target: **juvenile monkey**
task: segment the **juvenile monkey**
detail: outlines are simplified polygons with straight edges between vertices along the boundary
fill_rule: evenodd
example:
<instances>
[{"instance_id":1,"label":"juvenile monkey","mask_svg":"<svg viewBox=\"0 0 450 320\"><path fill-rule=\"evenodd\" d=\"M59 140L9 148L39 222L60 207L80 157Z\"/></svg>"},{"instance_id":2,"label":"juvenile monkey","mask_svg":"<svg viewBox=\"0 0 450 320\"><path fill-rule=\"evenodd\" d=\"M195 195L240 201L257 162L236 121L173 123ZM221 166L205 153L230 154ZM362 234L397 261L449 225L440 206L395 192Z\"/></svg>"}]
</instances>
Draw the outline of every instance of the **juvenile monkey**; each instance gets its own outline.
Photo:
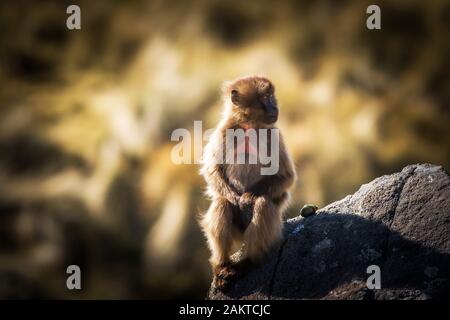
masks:
<instances>
[{"instance_id":1,"label":"juvenile monkey","mask_svg":"<svg viewBox=\"0 0 450 320\"><path fill-rule=\"evenodd\" d=\"M275 125L279 111L275 97L273 84L267 78L251 76L239 79L224 86L224 114L205 147L201 172L207 183L207 193L213 201L201 219L200 224L206 236L211 253L210 261L212 266L216 288L225 289L230 280L241 272L241 267L250 263L258 262L277 242L281 238L282 226L282 218L289 196L287 191L292 185L296 177L292 161L286 149L280 134L276 132L279 138L275 149L278 163L278 170L270 175L262 174L263 165L258 157L256 163L249 161L250 156L258 153L264 143L267 150L272 150L271 129L278 130ZM246 153L245 163L229 163L223 160L228 151L227 136L228 129L240 129L246 132L253 131L257 136L257 144L251 144L246 138L243 144L233 146L232 155ZM236 240L242 240L242 256L238 263L230 261L232 243ZM259 129L268 129L269 139L262 139Z\"/></svg>"}]
</instances>

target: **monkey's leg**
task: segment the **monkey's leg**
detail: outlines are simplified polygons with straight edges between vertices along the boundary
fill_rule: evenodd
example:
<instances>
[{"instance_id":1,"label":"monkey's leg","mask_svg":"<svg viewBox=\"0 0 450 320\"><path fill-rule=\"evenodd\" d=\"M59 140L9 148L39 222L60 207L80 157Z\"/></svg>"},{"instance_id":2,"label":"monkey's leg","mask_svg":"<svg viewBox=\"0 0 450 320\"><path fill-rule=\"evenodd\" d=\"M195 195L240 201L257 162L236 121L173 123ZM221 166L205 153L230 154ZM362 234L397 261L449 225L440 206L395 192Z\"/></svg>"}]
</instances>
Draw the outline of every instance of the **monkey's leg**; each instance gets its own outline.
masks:
<instances>
[{"instance_id":1,"label":"monkey's leg","mask_svg":"<svg viewBox=\"0 0 450 320\"><path fill-rule=\"evenodd\" d=\"M201 221L201 225L206 236L211 253L210 261L212 266L216 285L219 289L225 287L227 284L227 279L234 275L234 271L230 267L230 256L229 258L232 242L232 231L233 205L224 198L219 198L214 200L209 209Z\"/></svg>"},{"instance_id":2,"label":"monkey's leg","mask_svg":"<svg viewBox=\"0 0 450 320\"><path fill-rule=\"evenodd\" d=\"M280 204L276 204L270 199L266 197L258 197L254 204L252 221L251 221L244 234L244 258L248 258L252 262L257 262L281 239L282 227L282 212Z\"/></svg>"}]
</instances>

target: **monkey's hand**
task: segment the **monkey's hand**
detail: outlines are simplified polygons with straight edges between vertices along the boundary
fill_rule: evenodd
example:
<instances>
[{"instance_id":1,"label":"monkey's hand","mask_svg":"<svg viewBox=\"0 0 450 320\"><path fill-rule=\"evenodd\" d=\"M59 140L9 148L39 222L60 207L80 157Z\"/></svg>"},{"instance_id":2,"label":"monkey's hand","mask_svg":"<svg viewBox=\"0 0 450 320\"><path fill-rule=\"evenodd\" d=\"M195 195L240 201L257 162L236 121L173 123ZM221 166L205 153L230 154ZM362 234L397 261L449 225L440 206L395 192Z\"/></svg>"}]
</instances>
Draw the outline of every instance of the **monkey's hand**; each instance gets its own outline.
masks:
<instances>
[{"instance_id":1,"label":"monkey's hand","mask_svg":"<svg viewBox=\"0 0 450 320\"><path fill-rule=\"evenodd\" d=\"M211 187L214 191L214 193L218 194L227 199L231 203L236 206L240 205L239 204L240 195L236 189L230 184L224 172L224 168L221 166L216 166L212 169L210 169L210 173L205 176L207 182Z\"/></svg>"},{"instance_id":2,"label":"monkey's hand","mask_svg":"<svg viewBox=\"0 0 450 320\"><path fill-rule=\"evenodd\" d=\"M246 192L240 196L239 201L239 207L242 212L247 214L251 214L253 210L253 206L256 199L255 195L251 194L253 193Z\"/></svg>"},{"instance_id":3,"label":"monkey's hand","mask_svg":"<svg viewBox=\"0 0 450 320\"><path fill-rule=\"evenodd\" d=\"M231 195L231 201L229 198L229 200L233 205L238 206L239 206L241 196L239 194L235 193L234 193L232 194Z\"/></svg>"}]
</instances>

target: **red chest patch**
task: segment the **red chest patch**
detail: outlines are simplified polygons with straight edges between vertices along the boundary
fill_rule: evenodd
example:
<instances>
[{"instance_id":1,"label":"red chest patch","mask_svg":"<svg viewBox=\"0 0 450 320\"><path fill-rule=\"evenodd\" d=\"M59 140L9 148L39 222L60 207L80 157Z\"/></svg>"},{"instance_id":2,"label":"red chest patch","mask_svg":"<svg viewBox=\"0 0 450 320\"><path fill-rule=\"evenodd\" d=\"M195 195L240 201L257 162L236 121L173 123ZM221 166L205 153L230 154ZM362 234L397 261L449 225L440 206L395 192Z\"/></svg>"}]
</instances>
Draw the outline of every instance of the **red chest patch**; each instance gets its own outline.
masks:
<instances>
[{"instance_id":1,"label":"red chest patch","mask_svg":"<svg viewBox=\"0 0 450 320\"><path fill-rule=\"evenodd\" d=\"M256 133L256 135L252 135L257 137L257 133L256 129L254 129L248 124L244 123L240 126L244 129L245 133L244 141L239 145L237 146L236 151L237 154L243 154L241 153L257 155L258 153L257 145L257 141L251 141L254 140L258 140L256 139L250 139L250 133L253 129Z\"/></svg>"}]
</instances>

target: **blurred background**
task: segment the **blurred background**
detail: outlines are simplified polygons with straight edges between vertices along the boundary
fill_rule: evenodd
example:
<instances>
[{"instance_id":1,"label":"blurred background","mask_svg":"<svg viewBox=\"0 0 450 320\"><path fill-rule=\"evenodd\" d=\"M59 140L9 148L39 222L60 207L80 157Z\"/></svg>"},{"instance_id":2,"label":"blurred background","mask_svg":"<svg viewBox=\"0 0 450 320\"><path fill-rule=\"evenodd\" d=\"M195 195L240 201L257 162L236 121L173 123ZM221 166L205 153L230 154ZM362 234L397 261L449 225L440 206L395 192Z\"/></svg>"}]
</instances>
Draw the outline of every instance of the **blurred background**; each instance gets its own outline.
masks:
<instances>
[{"instance_id":1,"label":"blurred background","mask_svg":"<svg viewBox=\"0 0 450 320\"><path fill-rule=\"evenodd\" d=\"M205 298L210 281L207 248L195 217L207 208L208 202L202 195L205 185L198 173L198 165L176 165L171 162L171 132L177 128L193 129L193 120L202 120L204 129L214 127L220 114L220 91L223 81L250 74L266 75L275 83L281 111L280 126L295 162L299 178L287 216L294 217L306 202L322 206L354 192L363 184L380 175L392 173L411 163L429 162L450 168L450 1L238 1L199 0L193 1L32 1L0 1L0 298ZM82 291L66 290L66 267L71 264L80 265L82 272ZM69 31L66 27L66 9L71 3L80 5L82 30ZM366 29L366 7L377 3L381 8L381 30Z\"/></svg>"}]
</instances>

